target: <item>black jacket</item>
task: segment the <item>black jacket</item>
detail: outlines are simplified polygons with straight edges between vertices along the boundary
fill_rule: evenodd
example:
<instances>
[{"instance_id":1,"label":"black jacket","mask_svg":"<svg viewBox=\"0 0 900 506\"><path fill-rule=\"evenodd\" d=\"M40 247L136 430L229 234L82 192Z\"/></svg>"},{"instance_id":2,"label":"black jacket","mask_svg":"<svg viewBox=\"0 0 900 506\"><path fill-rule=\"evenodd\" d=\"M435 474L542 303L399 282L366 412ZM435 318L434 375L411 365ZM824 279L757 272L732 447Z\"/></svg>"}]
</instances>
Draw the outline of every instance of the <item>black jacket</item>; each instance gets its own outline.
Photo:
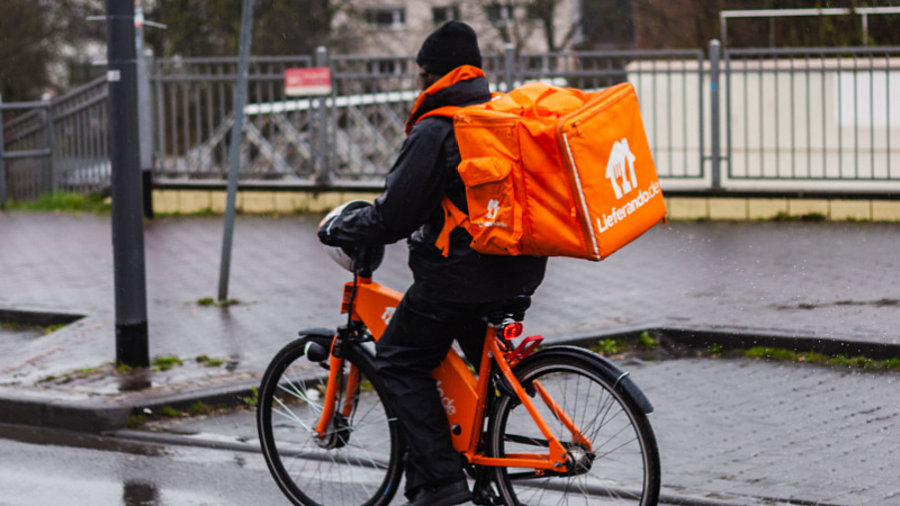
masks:
<instances>
[{"instance_id":1,"label":"black jacket","mask_svg":"<svg viewBox=\"0 0 900 506\"><path fill-rule=\"evenodd\" d=\"M449 256L445 258L434 244L443 224L442 197L446 194L463 212L467 211L464 186L457 171L460 157L451 119L444 117L428 117L415 123L421 115L435 108L447 105L467 105L484 102L490 99L488 83L484 77L458 81L422 97L410 117L412 127L396 161L387 176L385 192L375 200L373 207L365 207L346 212L335 220L326 233L320 230L320 239L328 245L374 245L390 243L408 237L409 261L418 293L434 300L481 303L500 300L524 293L531 294L543 279L546 265L546 257L484 255L470 249L471 236L459 226L451 232Z\"/></svg>"}]
</instances>

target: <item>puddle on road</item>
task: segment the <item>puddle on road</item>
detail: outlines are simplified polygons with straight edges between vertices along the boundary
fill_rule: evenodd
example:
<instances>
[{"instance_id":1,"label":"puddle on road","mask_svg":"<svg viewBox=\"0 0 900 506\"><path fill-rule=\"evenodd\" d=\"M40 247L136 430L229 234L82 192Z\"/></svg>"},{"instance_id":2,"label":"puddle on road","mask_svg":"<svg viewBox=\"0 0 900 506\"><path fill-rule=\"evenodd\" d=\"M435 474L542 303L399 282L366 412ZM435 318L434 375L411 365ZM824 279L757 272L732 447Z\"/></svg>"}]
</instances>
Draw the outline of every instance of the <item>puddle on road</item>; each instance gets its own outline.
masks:
<instances>
[{"instance_id":1,"label":"puddle on road","mask_svg":"<svg viewBox=\"0 0 900 506\"><path fill-rule=\"evenodd\" d=\"M236 371L240 361L233 359L227 360L210 358L203 355L194 359L180 359L173 357L157 357L154 361L166 359L165 366L155 365L144 368L117 367L111 363L71 370L42 377L33 384L37 387L44 389L63 390L91 395L113 396L152 390L156 391L187 385L194 385L198 386L203 384L241 381L249 378L249 373Z\"/></svg>"},{"instance_id":2,"label":"puddle on road","mask_svg":"<svg viewBox=\"0 0 900 506\"><path fill-rule=\"evenodd\" d=\"M142 443L110 438L93 434L56 429L7 424L0 424L0 436L21 442L40 445L72 447L147 456L163 456L168 454L165 448L156 444Z\"/></svg>"},{"instance_id":3,"label":"puddle on road","mask_svg":"<svg viewBox=\"0 0 900 506\"><path fill-rule=\"evenodd\" d=\"M160 504L159 492L155 484L137 481L127 481L123 483L123 500L124 506L156 506Z\"/></svg>"}]
</instances>

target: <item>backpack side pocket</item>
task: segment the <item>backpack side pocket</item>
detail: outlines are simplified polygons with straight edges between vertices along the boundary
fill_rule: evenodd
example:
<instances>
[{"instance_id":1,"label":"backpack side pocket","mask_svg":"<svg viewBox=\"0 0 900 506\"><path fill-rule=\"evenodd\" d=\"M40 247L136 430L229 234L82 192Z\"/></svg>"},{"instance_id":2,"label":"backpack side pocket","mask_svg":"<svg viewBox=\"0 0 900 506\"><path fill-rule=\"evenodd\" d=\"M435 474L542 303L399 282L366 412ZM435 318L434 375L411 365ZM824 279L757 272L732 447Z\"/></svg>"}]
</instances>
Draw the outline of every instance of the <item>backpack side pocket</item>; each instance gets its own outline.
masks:
<instances>
[{"instance_id":1,"label":"backpack side pocket","mask_svg":"<svg viewBox=\"0 0 900 506\"><path fill-rule=\"evenodd\" d=\"M473 237L472 246L476 251L491 254L516 255L520 253L520 241L522 234L522 209L515 197L515 191L513 178L514 162L498 156L486 156L463 160L457 169L466 187L469 222L468 230Z\"/></svg>"}]
</instances>

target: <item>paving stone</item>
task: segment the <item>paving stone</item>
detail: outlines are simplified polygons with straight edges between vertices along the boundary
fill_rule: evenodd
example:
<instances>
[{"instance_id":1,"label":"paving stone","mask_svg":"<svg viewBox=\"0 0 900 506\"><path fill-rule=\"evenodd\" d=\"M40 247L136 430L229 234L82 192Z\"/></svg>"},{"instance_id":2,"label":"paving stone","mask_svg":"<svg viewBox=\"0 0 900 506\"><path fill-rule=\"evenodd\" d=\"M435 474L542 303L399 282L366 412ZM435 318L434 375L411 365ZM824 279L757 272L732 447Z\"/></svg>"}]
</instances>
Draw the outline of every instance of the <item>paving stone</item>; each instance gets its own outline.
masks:
<instances>
[{"instance_id":1,"label":"paving stone","mask_svg":"<svg viewBox=\"0 0 900 506\"><path fill-rule=\"evenodd\" d=\"M900 224L777 223L676 223L656 228L601 263L553 258L528 316L526 332L543 334L548 342L630 328L666 326L783 334L811 340L826 339L900 345ZM900 504L900 439L900 375L748 360L682 359L626 366L657 409L651 418L661 445L665 492L738 504L764 503L766 497L836 504ZM338 313L341 286L350 276L330 261L313 237L318 216L237 217L228 296L240 302L227 307L197 305L198 299L216 296L223 226L221 217L169 217L145 222L148 315L151 356L172 355L187 359L203 354L232 362L230 369L184 366L177 376L154 375L154 386L178 388L182 380L204 385L241 375L256 379L276 351L305 327L338 325L345 318ZM35 389L47 395L64 393L35 387L39 378L114 361L115 325L110 217L106 215L0 212L0 306L80 312L88 317L46 336L0 341L0 394ZM403 242L390 246L375 279L401 291L411 283Z\"/></svg>"}]
</instances>

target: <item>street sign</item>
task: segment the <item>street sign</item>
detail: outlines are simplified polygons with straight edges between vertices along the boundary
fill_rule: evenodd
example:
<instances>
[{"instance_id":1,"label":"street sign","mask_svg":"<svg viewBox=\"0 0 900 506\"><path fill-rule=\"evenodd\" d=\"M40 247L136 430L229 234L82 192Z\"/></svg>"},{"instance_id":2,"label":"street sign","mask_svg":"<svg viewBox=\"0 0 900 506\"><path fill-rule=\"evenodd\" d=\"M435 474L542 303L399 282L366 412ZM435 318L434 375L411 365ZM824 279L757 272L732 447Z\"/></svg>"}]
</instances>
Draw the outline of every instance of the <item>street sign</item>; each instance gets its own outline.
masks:
<instances>
[{"instance_id":1,"label":"street sign","mask_svg":"<svg viewBox=\"0 0 900 506\"><path fill-rule=\"evenodd\" d=\"M285 87L285 95L290 96L319 95L326 95L331 93L331 80L330 69L327 67L313 67L311 68L293 68L285 69L284 73Z\"/></svg>"}]
</instances>

